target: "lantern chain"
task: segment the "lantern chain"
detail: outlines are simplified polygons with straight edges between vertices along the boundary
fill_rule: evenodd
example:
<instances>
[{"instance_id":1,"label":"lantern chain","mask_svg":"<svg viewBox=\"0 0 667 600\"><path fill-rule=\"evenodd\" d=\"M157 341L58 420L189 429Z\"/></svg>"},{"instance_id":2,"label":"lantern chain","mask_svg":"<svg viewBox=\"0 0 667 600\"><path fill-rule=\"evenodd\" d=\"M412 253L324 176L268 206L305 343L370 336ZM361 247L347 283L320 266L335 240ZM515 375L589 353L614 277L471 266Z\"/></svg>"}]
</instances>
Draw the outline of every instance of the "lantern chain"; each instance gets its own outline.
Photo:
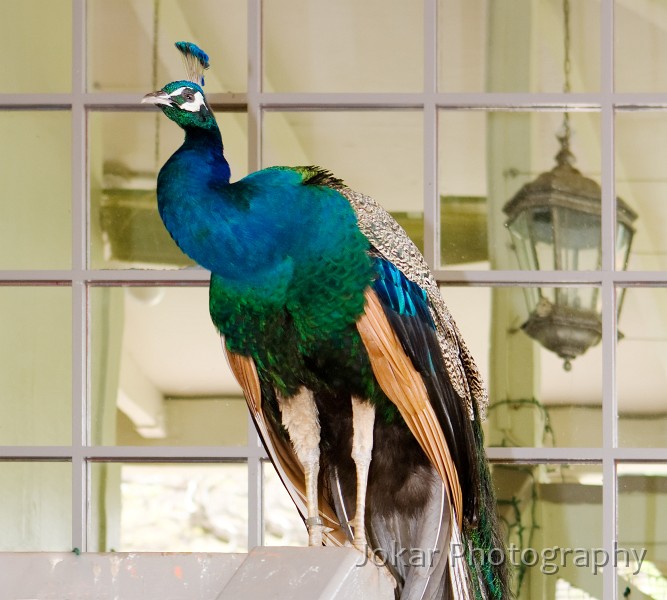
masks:
<instances>
[{"instance_id":1,"label":"lantern chain","mask_svg":"<svg viewBox=\"0 0 667 600\"><path fill-rule=\"evenodd\" d=\"M563 92L567 94L571 92L571 58L570 54L571 44L570 19L570 4L569 0L563 0L563 26L564 30L563 41L564 45L563 52L563 73L564 77ZM570 149L571 130L569 110L564 112L561 134L557 136L561 146L560 150L556 158L558 164L571 164L575 161Z\"/></svg>"}]
</instances>

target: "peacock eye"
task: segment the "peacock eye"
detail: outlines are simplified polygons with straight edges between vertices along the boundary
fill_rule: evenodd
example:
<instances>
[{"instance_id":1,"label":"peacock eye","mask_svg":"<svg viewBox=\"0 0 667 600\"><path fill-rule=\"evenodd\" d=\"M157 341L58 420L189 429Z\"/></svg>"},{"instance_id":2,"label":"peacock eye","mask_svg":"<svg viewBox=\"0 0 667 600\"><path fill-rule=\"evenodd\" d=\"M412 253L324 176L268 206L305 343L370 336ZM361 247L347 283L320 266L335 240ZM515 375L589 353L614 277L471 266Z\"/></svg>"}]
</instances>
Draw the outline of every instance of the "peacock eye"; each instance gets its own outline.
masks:
<instances>
[{"instance_id":1,"label":"peacock eye","mask_svg":"<svg viewBox=\"0 0 667 600\"><path fill-rule=\"evenodd\" d=\"M186 101L190 102L194 101L195 97L193 93L189 92L182 94Z\"/></svg>"}]
</instances>

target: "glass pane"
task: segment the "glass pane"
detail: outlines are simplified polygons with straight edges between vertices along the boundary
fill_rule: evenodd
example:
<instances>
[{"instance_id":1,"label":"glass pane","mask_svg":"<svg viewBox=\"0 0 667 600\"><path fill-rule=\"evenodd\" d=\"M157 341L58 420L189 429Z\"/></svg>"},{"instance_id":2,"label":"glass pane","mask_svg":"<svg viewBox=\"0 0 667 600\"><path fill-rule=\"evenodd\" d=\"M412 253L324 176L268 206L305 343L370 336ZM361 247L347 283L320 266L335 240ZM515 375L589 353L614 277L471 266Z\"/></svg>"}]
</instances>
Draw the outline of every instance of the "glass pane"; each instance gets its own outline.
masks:
<instances>
[{"instance_id":1,"label":"glass pane","mask_svg":"<svg viewBox=\"0 0 667 600\"><path fill-rule=\"evenodd\" d=\"M93 268L173 268L190 266L194 264L175 244L164 227L158 213L155 191L158 171L183 142L183 131L158 111L154 113L110 112L96 112L89 115L90 148L91 260ZM226 156L232 167L232 180L241 179L247 172L247 117L245 113L231 113L217 112L216 117L223 135Z\"/></svg>"},{"instance_id":2,"label":"glass pane","mask_svg":"<svg viewBox=\"0 0 667 600\"><path fill-rule=\"evenodd\" d=\"M2 533L0 537L0 552L50 551L72 551L71 488L71 463L45 462L15 462L0 462L0 526Z\"/></svg>"},{"instance_id":3,"label":"glass pane","mask_svg":"<svg viewBox=\"0 0 667 600\"><path fill-rule=\"evenodd\" d=\"M582 355L572 360L571 371L564 370L564 360L529 336L523 327L528 319L527 298L534 302L540 299L538 288L504 287L495 288L442 286L441 293L455 320L489 390L488 418L485 424L487 446L568 447L600 447L602 442L602 350L599 344L590 348ZM545 288L547 297L554 301L556 291L562 293L581 288Z\"/></svg>"},{"instance_id":4,"label":"glass pane","mask_svg":"<svg viewBox=\"0 0 667 600\"><path fill-rule=\"evenodd\" d=\"M439 114L438 190L441 209L441 266L450 269L516 269L534 265L537 258L543 270L552 270L554 262L553 248L539 242L533 252L519 243L514 251L507 225L509 218L504 209L525 185L535 181L540 175L556 167L556 156L561 147L556 137L563 132L563 112L543 112L442 110ZM593 112L570 112L571 150L576 157L576 166L586 178L596 180L600 172L600 126L599 113ZM526 236L535 235L534 228L542 223L539 215L531 215L532 227L519 216L513 222L522 226ZM595 260L580 257L579 263L570 257L566 264L573 269L590 269ZM599 250L599 234L586 227L580 236L597 240L593 245ZM598 185L590 180L581 191L582 196L588 191L588 186ZM561 227L559 240L568 241ZM577 198L574 189L566 198ZM568 219L576 224L580 224L582 219ZM589 245L578 241L576 248ZM554 227L550 218L548 228Z\"/></svg>"},{"instance_id":5,"label":"glass pane","mask_svg":"<svg viewBox=\"0 0 667 600\"><path fill-rule=\"evenodd\" d=\"M0 126L4 149L1 154L3 195L0 204L0 269L67 269L71 264L71 124L70 113L62 111L0 111Z\"/></svg>"},{"instance_id":6,"label":"glass pane","mask_svg":"<svg viewBox=\"0 0 667 600\"><path fill-rule=\"evenodd\" d=\"M605 558L600 549L602 542L602 471L599 465L585 465L552 464L548 465L493 465L493 475L498 502L498 512L507 534L507 553L505 557L515 572L511 586L518 600L565 598L602 598L602 564Z\"/></svg>"},{"instance_id":7,"label":"glass pane","mask_svg":"<svg viewBox=\"0 0 667 600\"><path fill-rule=\"evenodd\" d=\"M667 547L667 463L648 463L646 464L619 464L617 469L618 477L618 539L617 564L619 579L631 594L625 597L653 598L667 598L667 573L665 551Z\"/></svg>"},{"instance_id":8,"label":"glass pane","mask_svg":"<svg viewBox=\"0 0 667 600\"><path fill-rule=\"evenodd\" d=\"M564 62L565 34L563 4L562 0L497 0L490 2L483 0L438 0L439 86L443 92L561 92L564 87ZM570 1L570 83L572 92L593 92L599 90L600 38L600 3L593 0Z\"/></svg>"},{"instance_id":9,"label":"glass pane","mask_svg":"<svg viewBox=\"0 0 667 600\"><path fill-rule=\"evenodd\" d=\"M371 196L393 214L412 236L417 245L423 245L423 137L421 113L414 111L385 111L369 112L353 111L321 112L271 112L264 114L263 166L284 165L317 165L331 171L353 189Z\"/></svg>"},{"instance_id":10,"label":"glass pane","mask_svg":"<svg viewBox=\"0 0 667 600\"><path fill-rule=\"evenodd\" d=\"M71 289L66 287L25 287L0 287L0 312L3 316L0 338L0 379L2 391L0 398L0 445L67 445L71 443L72 354Z\"/></svg>"},{"instance_id":11,"label":"glass pane","mask_svg":"<svg viewBox=\"0 0 667 600\"><path fill-rule=\"evenodd\" d=\"M240 389L227 365L219 337L208 315L208 291L206 287L190 288L129 287L123 288L100 287L91 289L92 397L91 441L96 445L168 446L238 446L247 444L247 408Z\"/></svg>"},{"instance_id":12,"label":"glass pane","mask_svg":"<svg viewBox=\"0 0 667 600\"><path fill-rule=\"evenodd\" d=\"M71 0L23 0L19 2L3 3L0 25L0 34L5 50L0 57L0 79L3 83L2 91L6 93L62 93L71 91L72 21ZM5 144L5 148L12 148L11 144Z\"/></svg>"},{"instance_id":13,"label":"glass pane","mask_svg":"<svg viewBox=\"0 0 667 600\"><path fill-rule=\"evenodd\" d=\"M667 33L665 26L667 15L665 3L653 0L615 0L614 15L615 33L614 37L615 47L615 85L618 92L664 92L667 88L667 74L663 68L667 57Z\"/></svg>"},{"instance_id":14,"label":"glass pane","mask_svg":"<svg viewBox=\"0 0 667 600\"><path fill-rule=\"evenodd\" d=\"M619 419L619 442L621 446L650 447L667 447L667 399L664 392L667 387L667 366L665 362L667 355L667 288L658 287L640 288L625 289L622 311L619 319L617 353L617 388Z\"/></svg>"},{"instance_id":15,"label":"glass pane","mask_svg":"<svg viewBox=\"0 0 667 600\"><path fill-rule=\"evenodd\" d=\"M247 9L245 0L118 0L111 2L104 0L87 0L88 28L88 87L90 91L109 91L146 93L161 88L169 82L182 79L186 76L179 53L173 44L180 40L195 42L209 55L211 66L205 76L207 92L241 92L246 90L247 66Z\"/></svg>"},{"instance_id":16,"label":"glass pane","mask_svg":"<svg viewBox=\"0 0 667 600\"><path fill-rule=\"evenodd\" d=\"M248 530L247 465L234 463L214 464L142 464L92 463L92 497L91 546L93 551L156 552L246 552Z\"/></svg>"},{"instance_id":17,"label":"glass pane","mask_svg":"<svg viewBox=\"0 0 667 600\"><path fill-rule=\"evenodd\" d=\"M263 5L264 92L384 92L421 91L423 78L423 10L421 2L407 2L399 0L339 0L332 2L325 0L290 0L278 2L264 0Z\"/></svg>"},{"instance_id":18,"label":"glass pane","mask_svg":"<svg viewBox=\"0 0 667 600\"><path fill-rule=\"evenodd\" d=\"M305 525L289 495L282 483L273 466L270 462L263 462L263 499L264 503L263 512L264 521L263 542L265 546L308 546L308 535Z\"/></svg>"},{"instance_id":19,"label":"glass pane","mask_svg":"<svg viewBox=\"0 0 667 600\"><path fill-rule=\"evenodd\" d=\"M615 133L616 143L615 167L616 171L616 193L639 215L633 225L636 230L632 241L628 265L628 270L667 270L667 239L664 233L667 222L667 206L665 199L667 192L667 181L664 176L664 166L661 158L667 150L667 111L650 111L617 112ZM622 241L617 239L617 245Z\"/></svg>"}]
</instances>

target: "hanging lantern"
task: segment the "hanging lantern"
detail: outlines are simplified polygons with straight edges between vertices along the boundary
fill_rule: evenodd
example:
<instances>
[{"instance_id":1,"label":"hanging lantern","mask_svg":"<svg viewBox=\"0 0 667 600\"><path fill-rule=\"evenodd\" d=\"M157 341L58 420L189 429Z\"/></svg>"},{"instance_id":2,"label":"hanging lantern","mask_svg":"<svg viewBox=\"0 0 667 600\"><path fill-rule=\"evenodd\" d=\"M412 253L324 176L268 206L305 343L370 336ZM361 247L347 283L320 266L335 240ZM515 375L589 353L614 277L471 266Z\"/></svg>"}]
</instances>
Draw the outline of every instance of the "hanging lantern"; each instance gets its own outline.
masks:
<instances>
[{"instance_id":1,"label":"hanging lantern","mask_svg":"<svg viewBox=\"0 0 667 600\"><path fill-rule=\"evenodd\" d=\"M563 122L563 133L559 136L560 150L556 156L556 166L525 185L503 208L508 217L506 224L512 236L520 267L531 270L600 270L602 265L601 254L601 187L594 181L584 176L574 166L575 159L570 149L570 119L566 111ZM563 359L566 371L571 368L571 360L599 342L602 336L601 315L601 301L598 287L565 288L545 287L541 288L526 288L530 316L522 327L526 333ZM626 269L634 231L633 224L638 215L618 197L616 203L616 269ZM570 0L563 0L564 48L564 93L571 92L570 79ZM623 290L616 304L621 310Z\"/></svg>"},{"instance_id":2,"label":"hanging lantern","mask_svg":"<svg viewBox=\"0 0 667 600\"><path fill-rule=\"evenodd\" d=\"M524 185L503 209L508 218L506 223L512 237L520 268L531 270L601 270L601 187L594 181L586 177L573 166L574 158L569 147L569 121L566 114L565 133L558 138L561 146L553 169L538 176L535 180ZM601 340L601 302L598 288L591 287L569 288L527 288L530 316L522 327L526 333L565 360L565 369L571 368L571 360ZM616 269L626 268L634 231L633 223L638 215L622 200L617 197Z\"/></svg>"}]
</instances>

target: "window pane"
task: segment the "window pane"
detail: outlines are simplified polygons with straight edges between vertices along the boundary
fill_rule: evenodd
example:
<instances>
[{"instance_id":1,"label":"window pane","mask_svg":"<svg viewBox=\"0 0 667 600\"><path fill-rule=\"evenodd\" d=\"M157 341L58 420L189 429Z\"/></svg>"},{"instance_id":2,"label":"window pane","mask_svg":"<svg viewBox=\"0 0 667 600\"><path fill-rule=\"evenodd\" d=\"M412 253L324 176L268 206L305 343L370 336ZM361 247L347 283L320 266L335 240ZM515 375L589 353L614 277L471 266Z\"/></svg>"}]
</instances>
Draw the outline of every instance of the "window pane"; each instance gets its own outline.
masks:
<instances>
[{"instance_id":1,"label":"window pane","mask_svg":"<svg viewBox=\"0 0 667 600\"><path fill-rule=\"evenodd\" d=\"M208 291L206 287L190 288L131 287L123 288L100 287L91 289L92 339L92 408L91 437L93 444L142 446L171 445L203 446L208 445L235 446L247 444L247 408L239 387L228 368L219 337L208 315Z\"/></svg>"},{"instance_id":2,"label":"window pane","mask_svg":"<svg viewBox=\"0 0 667 600\"><path fill-rule=\"evenodd\" d=\"M664 166L661 158L667 150L667 112L663 111L650 110L646 111L617 112L615 133L616 141L616 193L639 215L633 225L636 230L632 243L628 266L629 270L667 270L667 239L664 233L667 222L667 205L664 198L667 193L667 181L664 177Z\"/></svg>"},{"instance_id":3,"label":"window pane","mask_svg":"<svg viewBox=\"0 0 667 600\"><path fill-rule=\"evenodd\" d=\"M164 227L157 211L156 187L157 175L164 164L183 142L183 131L158 111L154 113L106 112L91 113L89 119L90 144L91 260L93 268L173 268L190 266L194 264L175 244ZM232 167L232 180L240 179L247 173L247 118L245 113L226 113L219 111L216 115L225 143L225 154Z\"/></svg>"},{"instance_id":4,"label":"window pane","mask_svg":"<svg viewBox=\"0 0 667 600\"><path fill-rule=\"evenodd\" d=\"M504 287L494 288L442 286L441 293L458 326L488 388L489 394L488 418L485 423L487 446L569 447L600 447L602 442L602 352L600 344L595 345L573 360L571 371L564 370L564 360L528 335L523 327L529 317L526 301L535 299L539 288ZM556 294L571 293L582 288L545 288L545 299L555 300Z\"/></svg>"},{"instance_id":5,"label":"window pane","mask_svg":"<svg viewBox=\"0 0 667 600\"><path fill-rule=\"evenodd\" d=\"M574 595L574 592L582 592L596 598L602 598L602 555L595 552L602 546L602 469L597 465L550 464L546 465L493 465L493 475L498 502L498 512L507 532L507 559L514 571L511 587L519 599L545 598L589 598L585 595ZM573 595L556 595L557 589L569 589Z\"/></svg>"},{"instance_id":6,"label":"window pane","mask_svg":"<svg viewBox=\"0 0 667 600\"><path fill-rule=\"evenodd\" d=\"M0 400L0 445L67 445L71 443L71 400L72 394L71 289L64 287L0 287L0 312L3 316L0 339L0 381L3 385Z\"/></svg>"},{"instance_id":7,"label":"window pane","mask_svg":"<svg viewBox=\"0 0 667 600\"><path fill-rule=\"evenodd\" d=\"M563 5L562 0L497 0L490 2L483 0L438 0L439 84L441 90L451 92L561 92L564 85L564 43L565 35ZM600 3L593 0L570 1L570 51L571 71L570 80L572 92L593 92L599 90L600 38Z\"/></svg>"},{"instance_id":8,"label":"window pane","mask_svg":"<svg viewBox=\"0 0 667 600\"><path fill-rule=\"evenodd\" d=\"M291 0L278 2L264 0L263 6L264 91L291 92L384 92L421 91L423 76L423 11L421 2L408 2L397 0L339 0L332 2L325 0Z\"/></svg>"},{"instance_id":9,"label":"window pane","mask_svg":"<svg viewBox=\"0 0 667 600\"><path fill-rule=\"evenodd\" d=\"M620 580L624 582L631 591L630 597L661 598L667 597L667 580L665 566L665 549L667 545L667 465L663 463L654 463L640 464L618 464L618 547L624 551L618 553L618 572Z\"/></svg>"},{"instance_id":10,"label":"window pane","mask_svg":"<svg viewBox=\"0 0 667 600\"><path fill-rule=\"evenodd\" d=\"M247 468L246 464L140 464L92 463L92 496L91 545L94 551L152 552L246 552L248 535Z\"/></svg>"},{"instance_id":11,"label":"window pane","mask_svg":"<svg viewBox=\"0 0 667 600\"><path fill-rule=\"evenodd\" d=\"M264 536L263 543L267 546L307 546L309 541L306 527L295 506L271 462L263 461L263 498Z\"/></svg>"},{"instance_id":12,"label":"window pane","mask_svg":"<svg viewBox=\"0 0 667 600\"><path fill-rule=\"evenodd\" d=\"M570 209L584 204L599 212L601 203L586 199L593 192L600 194L596 180L600 172L600 129L599 114L595 112L570 112L571 150L576 157L575 167L588 179L584 182L572 177L570 169L561 169L538 186L524 187L535 182L540 175L555 168L560 145L556 137L564 132L564 114L557 112L523 112L444 110L439 112L439 195L441 210L441 265L453 269L492 269L599 270L600 235L599 218ZM532 207L524 210L521 217L508 215L503 211L520 190L526 194L530 193L520 206L546 206L542 213ZM512 225L513 238L508 231L509 221Z\"/></svg>"},{"instance_id":13,"label":"window pane","mask_svg":"<svg viewBox=\"0 0 667 600\"><path fill-rule=\"evenodd\" d=\"M72 508L71 491L71 467L70 463L45 462L0 462L0 526L2 533L0 537L0 552L48 551L52 552L72 550L71 534L72 530L71 512Z\"/></svg>"},{"instance_id":14,"label":"window pane","mask_svg":"<svg viewBox=\"0 0 667 600\"><path fill-rule=\"evenodd\" d=\"M619 420L619 442L622 446L663 447L667 444L667 400L663 391L667 388L667 372L665 362L667 355L667 288L638 288L624 289L625 294L618 328L617 361L617 385Z\"/></svg>"},{"instance_id":15,"label":"window pane","mask_svg":"<svg viewBox=\"0 0 667 600\"><path fill-rule=\"evenodd\" d=\"M664 3L653 0L642 0L622 1L616 0L614 8L615 42L615 84L617 92L664 92L667 88L667 73L665 73L664 65L667 58L667 33L665 26L667 19L667 8Z\"/></svg>"},{"instance_id":16,"label":"window pane","mask_svg":"<svg viewBox=\"0 0 667 600\"><path fill-rule=\"evenodd\" d=\"M423 138L421 113L414 111L272 112L264 114L264 137L263 156L264 166L283 165L318 165L331 171L353 189L371 196L393 214L408 231L418 245L423 244Z\"/></svg>"},{"instance_id":17,"label":"window pane","mask_svg":"<svg viewBox=\"0 0 667 600\"><path fill-rule=\"evenodd\" d=\"M55 93L71 91L72 16L71 0L23 0L19 2L3 2L0 34L5 50L0 57L0 79L3 83L2 91L6 93ZM11 144L5 144L5 148L12 148ZM0 129L7 131L3 125Z\"/></svg>"},{"instance_id":18,"label":"window pane","mask_svg":"<svg viewBox=\"0 0 667 600\"><path fill-rule=\"evenodd\" d=\"M89 65L88 86L91 91L148 92L161 88L168 82L184 79L185 73L179 53L174 46L175 41L191 41L198 45L209 55L211 66L205 76L207 92L241 92L246 90L247 60L247 39L246 35L247 13L246 2L241 0L118 0L111 2L104 0L87 0Z\"/></svg>"},{"instance_id":19,"label":"window pane","mask_svg":"<svg viewBox=\"0 0 667 600\"><path fill-rule=\"evenodd\" d=\"M3 141L3 150L1 154L3 195L0 201L0 269L67 269L71 264L71 121L69 112L57 111L1 111L0 116L0 129Z\"/></svg>"}]
</instances>

